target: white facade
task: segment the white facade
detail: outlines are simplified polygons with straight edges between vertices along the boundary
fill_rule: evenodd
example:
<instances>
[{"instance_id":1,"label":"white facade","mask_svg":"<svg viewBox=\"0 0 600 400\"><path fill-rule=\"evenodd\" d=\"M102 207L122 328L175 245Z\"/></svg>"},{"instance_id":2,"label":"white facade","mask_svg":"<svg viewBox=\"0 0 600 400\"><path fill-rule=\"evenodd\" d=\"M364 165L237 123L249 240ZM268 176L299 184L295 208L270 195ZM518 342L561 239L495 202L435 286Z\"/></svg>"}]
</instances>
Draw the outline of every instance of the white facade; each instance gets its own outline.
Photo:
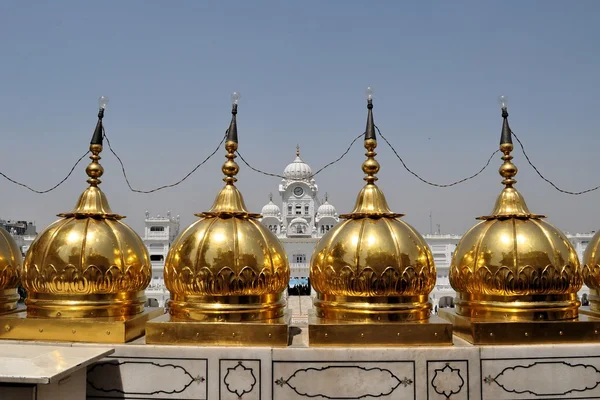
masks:
<instances>
[{"instance_id":1,"label":"white facade","mask_svg":"<svg viewBox=\"0 0 600 400\"><path fill-rule=\"evenodd\" d=\"M453 255L461 236L453 234L427 234L422 236L428 244L432 253L437 273L436 286L429 296L435 313L440 307L444 307L452 305L455 292L452 288L449 281L449 270Z\"/></svg>"},{"instance_id":2,"label":"white facade","mask_svg":"<svg viewBox=\"0 0 600 400\"><path fill-rule=\"evenodd\" d=\"M165 302L169 299L169 293L164 284L164 266L171 244L179 233L180 226L180 222L179 214L174 218L169 210L163 218L160 214L152 218L147 210L145 216L145 224L143 240L148 249L152 266L152 279L146 291L146 297L148 298L150 306L164 306Z\"/></svg>"},{"instance_id":3,"label":"white facade","mask_svg":"<svg viewBox=\"0 0 600 400\"><path fill-rule=\"evenodd\" d=\"M318 239L327 233L340 220L335 207L329 203L326 194L323 203L318 196L319 188L312 176L312 169L300 157L300 150L297 146L295 160L284 169L284 178L279 185L279 191L281 208L273 202L272 194L268 204L264 206L261 212L262 216L261 222L277 235L285 249L290 263L291 277L290 287L299 284L308 284L310 258Z\"/></svg>"}]
</instances>

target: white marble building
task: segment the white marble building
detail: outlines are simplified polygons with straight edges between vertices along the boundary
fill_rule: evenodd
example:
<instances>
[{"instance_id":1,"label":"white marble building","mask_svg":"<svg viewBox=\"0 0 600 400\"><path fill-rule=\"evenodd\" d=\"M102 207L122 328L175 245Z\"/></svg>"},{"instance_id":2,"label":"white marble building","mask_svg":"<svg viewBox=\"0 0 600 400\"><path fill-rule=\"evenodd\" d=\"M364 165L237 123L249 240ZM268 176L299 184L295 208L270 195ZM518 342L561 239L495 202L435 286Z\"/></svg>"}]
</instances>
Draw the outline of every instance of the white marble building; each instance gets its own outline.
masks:
<instances>
[{"instance_id":1,"label":"white marble building","mask_svg":"<svg viewBox=\"0 0 600 400\"><path fill-rule=\"evenodd\" d=\"M143 240L148 249L152 266L152 278L150 284L146 290L146 295L150 306L164 306L165 301L169 299L169 293L164 284L164 266L171 244L179 233L180 225L180 221L179 214L174 218L169 210L164 217L160 215L153 217L146 210L145 217L145 224Z\"/></svg>"},{"instance_id":2,"label":"white marble building","mask_svg":"<svg viewBox=\"0 0 600 400\"><path fill-rule=\"evenodd\" d=\"M264 206L261 212L263 216L261 222L277 235L283 244L289 259L291 272L291 286L308 283L310 257L319 238L329 231L339 220L338 214L334 206L329 203L326 193L323 202L318 196L319 188L312 176L312 171L309 165L300 158L300 150L297 146L295 160L285 168L283 174L284 178L279 185L279 191L281 208L273 202L272 194L268 204Z\"/></svg>"}]
</instances>

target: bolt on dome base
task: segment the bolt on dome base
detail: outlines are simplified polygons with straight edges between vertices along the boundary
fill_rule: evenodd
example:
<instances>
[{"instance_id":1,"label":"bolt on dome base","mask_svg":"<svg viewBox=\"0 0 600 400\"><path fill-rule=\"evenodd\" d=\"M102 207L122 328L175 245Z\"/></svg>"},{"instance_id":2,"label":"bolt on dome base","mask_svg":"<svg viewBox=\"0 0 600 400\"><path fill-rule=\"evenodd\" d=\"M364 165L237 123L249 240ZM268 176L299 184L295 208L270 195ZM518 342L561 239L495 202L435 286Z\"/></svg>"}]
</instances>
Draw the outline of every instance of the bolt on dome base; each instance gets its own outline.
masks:
<instances>
[{"instance_id":1,"label":"bolt on dome base","mask_svg":"<svg viewBox=\"0 0 600 400\"><path fill-rule=\"evenodd\" d=\"M164 313L163 308L146 308L143 313L131 316L122 317L74 318L63 319L59 318L40 318L28 317L26 312L20 312L0 316L0 339L21 340L31 340L99 343L125 343L144 335L145 327L147 321Z\"/></svg>"},{"instance_id":2,"label":"bolt on dome base","mask_svg":"<svg viewBox=\"0 0 600 400\"><path fill-rule=\"evenodd\" d=\"M374 323L325 319L316 316L314 312L309 317L309 345L314 347L325 346L363 347L370 346L420 346L443 345L452 345L452 324L434 315L428 319L416 321L391 322L387 321Z\"/></svg>"},{"instance_id":3,"label":"bolt on dome base","mask_svg":"<svg viewBox=\"0 0 600 400\"><path fill-rule=\"evenodd\" d=\"M472 344L479 345L544 344L567 343L581 343L600 342L600 319L582 315L575 319L563 320L516 321L510 322L500 319L488 319L472 318L460 315L453 309L442 309L438 312L440 317L451 322L454 330L454 334Z\"/></svg>"},{"instance_id":4,"label":"bolt on dome base","mask_svg":"<svg viewBox=\"0 0 600 400\"><path fill-rule=\"evenodd\" d=\"M255 346L286 347L289 342L289 327L292 316L287 312L280 318L257 321L229 322L218 322L183 321L166 314L152 320L146 324L146 344L153 344L231 346Z\"/></svg>"}]
</instances>

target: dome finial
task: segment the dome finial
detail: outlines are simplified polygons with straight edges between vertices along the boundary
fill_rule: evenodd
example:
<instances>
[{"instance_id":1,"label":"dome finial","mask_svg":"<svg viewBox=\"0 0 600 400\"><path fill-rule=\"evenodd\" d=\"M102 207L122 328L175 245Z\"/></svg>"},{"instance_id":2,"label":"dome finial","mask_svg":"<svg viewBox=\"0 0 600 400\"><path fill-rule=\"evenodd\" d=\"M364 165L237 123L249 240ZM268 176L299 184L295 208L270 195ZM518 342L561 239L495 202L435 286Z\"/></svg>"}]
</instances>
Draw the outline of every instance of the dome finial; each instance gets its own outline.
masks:
<instances>
[{"instance_id":1,"label":"dome finial","mask_svg":"<svg viewBox=\"0 0 600 400\"><path fill-rule=\"evenodd\" d=\"M269 201L272 201L273 197L272 193L269 193Z\"/></svg>"},{"instance_id":2,"label":"dome finial","mask_svg":"<svg viewBox=\"0 0 600 400\"><path fill-rule=\"evenodd\" d=\"M491 216L479 217L482 219L493 219L498 217L503 218L507 216L534 217L542 217L540 216L534 216L529 210L523 197L513 186L517 182L514 178L518 170L511 160L513 159L511 153L513 149L512 137L511 136L512 132L508 122L507 101L505 96L501 96L500 99L503 122L499 149L503 154L502 158L503 162L499 169L499 174L504 178L502 182L505 186L497 199L493 210Z\"/></svg>"},{"instance_id":3,"label":"dome finial","mask_svg":"<svg viewBox=\"0 0 600 400\"><path fill-rule=\"evenodd\" d=\"M239 171L239 165L234 160L236 157L235 152L238 147L238 139L236 115L238 106L237 101L233 101L231 114L232 114L230 125L227 131L227 135L225 147L228 153L226 156L227 160L222 167L222 171L226 176L223 180L229 185L233 185L237 180L235 177Z\"/></svg>"},{"instance_id":4,"label":"dome finial","mask_svg":"<svg viewBox=\"0 0 600 400\"><path fill-rule=\"evenodd\" d=\"M374 151L377 146L377 142L375 134L375 126L373 116L372 88L368 87L366 92L367 96L367 103L368 115L364 142L364 146L367 151L365 154L367 158L362 165L362 170L367 175L363 178L367 183L359 193L353 211L349 214L340 215L341 218L362 218L367 215L371 217L380 217L385 216L393 218L401 216L403 214L392 213L386 201L385 196L381 190L375 183L378 179L375 175L380 170L380 164L375 160L376 152Z\"/></svg>"},{"instance_id":5,"label":"dome finial","mask_svg":"<svg viewBox=\"0 0 600 400\"><path fill-rule=\"evenodd\" d=\"M367 106L368 110L368 115L365 133L364 146L367 151L366 155L367 159L362 166L363 172L368 175L364 179L368 184L372 184L378 179L375 175L379 172L380 167L379 163L375 160L376 152L374 151L377 146L377 142L375 132L375 127L372 109L373 109L372 94L372 90L368 87L368 102Z\"/></svg>"},{"instance_id":6,"label":"dome finial","mask_svg":"<svg viewBox=\"0 0 600 400\"><path fill-rule=\"evenodd\" d=\"M325 196L325 202L329 201L328 200L328 194L326 191Z\"/></svg>"},{"instance_id":7,"label":"dome finial","mask_svg":"<svg viewBox=\"0 0 600 400\"><path fill-rule=\"evenodd\" d=\"M300 148L299 144L297 144L296 149L296 156L299 157L300 155Z\"/></svg>"},{"instance_id":8,"label":"dome finial","mask_svg":"<svg viewBox=\"0 0 600 400\"><path fill-rule=\"evenodd\" d=\"M103 148L103 139L104 133L103 122L104 112L109 100L104 96L100 96L99 103L98 121L91 140L89 149L92 154L89 158L93 161L86 167L86 173L88 176L87 182L90 186L81 194L75 207L71 212L57 215L62 217L81 216L95 216L112 219L119 219L124 217L112 213L106 197L98 186L101 182L100 178L105 171L98 161L102 158L99 155Z\"/></svg>"},{"instance_id":9,"label":"dome finial","mask_svg":"<svg viewBox=\"0 0 600 400\"><path fill-rule=\"evenodd\" d=\"M101 183L100 177L102 176L104 171L102 166L98 162L101 158L99 155L103 148L103 132L104 134L103 123L104 111L108 103L108 98L102 95L99 99L99 105L98 120L90 144L90 151L93 155L89 157L92 161L85 170L89 178L87 181L91 186L96 186Z\"/></svg>"},{"instance_id":10,"label":"dome finial","mask_svg":"<svg viewBox=\"0 0 600 400\"><path fill-rule=\"evenodd\" d=\"M249 215L245 205L241 194L234 184L238 180L235 177L239 171L239 166L234 160L236 157L235 153L238 147L237 123L236 118L239 100L240 96L235 91L232 95L232 118L228 129L225 143L226 155L227 160L222 167L222 172L226 175L223 179L226 183L225 187L219 192L209 212L197 214L199 216L205 216L209 215L214 216L223 213L229 215L234 214L245 215Z\"/></svg>"},{"instance_id":11,"label":"dome finial","mask_svg":"<svg viewBox=\"0 0 600 400\"><path fill-rule=\"evenodd\" d=\"M501 182L507 187L511 187L517 181L512 178L517 174L518 170L516 166L511 162L512 158L511 154L513 147L511 132L508 121L508 115L506 104L506 97L501 96L502 113L503 123L500 144L500 149L503 154L502 158L504 162L499 171L500 175L505 179Z\"/></svg>"}]
</instances>

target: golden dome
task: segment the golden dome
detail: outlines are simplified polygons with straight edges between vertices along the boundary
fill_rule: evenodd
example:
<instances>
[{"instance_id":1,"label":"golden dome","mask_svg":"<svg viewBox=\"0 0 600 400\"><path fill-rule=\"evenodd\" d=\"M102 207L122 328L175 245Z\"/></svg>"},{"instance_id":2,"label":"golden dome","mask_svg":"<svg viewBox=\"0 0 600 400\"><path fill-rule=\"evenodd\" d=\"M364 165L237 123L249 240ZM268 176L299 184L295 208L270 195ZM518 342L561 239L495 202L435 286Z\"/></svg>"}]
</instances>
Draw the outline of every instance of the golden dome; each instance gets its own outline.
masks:
<instances>
[{"instance_id":1,"label":"golden dome","mask_svg":"<svg viewBox=\"0 0 600 400\"><path fill-rule=\"evenodd\" d=\"M287 287L290 276L289 264L284 248L275 235L259 222L260 214L248 213L241 194L234 184L239 167L234 160L238 145L236 120L237 104L233 104L232 119L225 146L227 160L222 168L226 184L217 196L211 210L196 215L201 218L180 234L173 243L165 264L165 283L171 294L169 305L171 315L176 319L202 321L257 321L283 317L285 303L283 292Z\"/></svg>"},{"instance_id":2,"label":"golden dome","mask_svg":"<svg viewBox=\"0 0 600 400\"><path fill-rule=\"evenodd\" d=\"M361 165L364 172L366 184L358 195L354 210L349 214L339 216L346 220L338 224L318 242L311 259L310 280L317 293L315 304L317 318L363 321L392 321L428 319L431 309L428 297L435 284L436 272L432 256L428 246L420 234L408 224L399 219L403 215L391 212L383 193L375 183L380 166L375 159L376 138L372 112L372 103L369 99L367 126L364 145L367 150L367 160Z\"/></svg>"},{"instance_id":3,"label":"golden dome","mask_svg":"<svg viewBox=\"0 0 600 400\"><path fill-rule=\"evenodd\" d=\"M145 300L144 291L151 279L151 266L147 249L139 236L128 226L119 220L125 217L112 213L105 195L98 187L104 169L98 162L102 146L102 122L103 110L101 109L97 126L90 147L92 161L86 169L90 186L82 193L76 206L71 212L58 215L61 219L48 226L33 242L26 256L22 277L22 284L28 293L27 312L29 316L73 318L91 317L128 316L143 312Z\"/></svg>"},{"instance_id":4,"label":"golden dome","mask_svg":"<svg viewBox=\"0 0 600 400\"><path fill-rule=\"evenodd\" d=\"M579 304L577 293L583 282L579 261L574 248L562 232L543 220L544 216L530 213L522 196L514 187L517 168L511 161L513 147L506 108L503 108L503 127L500 147L504 162L499 170L505 187L500 194L491 215L477 218L483 220L465 234L456 248L450 268L450 283L457 293L455 304L457 314L477 318L499 318L505 320L549 320L577 318Z\"/></svg>"},{"instance_id":5,"label":"golden dome","mask_svg":"<svg viewBox=\"0 0 600 400\"><path fill-rule=\"evenodd\" d=\"M590 307L592 311L600 312L600 230L593 237L587 246L583 256L583 264L582 273L585 283L590 289L590 293L589 297Z\"/></svg>"},{"instance_id":6,"label":"golden dome","mask_svg":"<svg viewBox=\"0 0 600 400\"><path fill-rule=\"evenodd\" d=\"M0 314L6 312L16 309L17 303L20 297L17 290L19 282L19 277L23 262L21 252L12 236L4 229L0 227Z\"/></svg>"}]
</instances>

